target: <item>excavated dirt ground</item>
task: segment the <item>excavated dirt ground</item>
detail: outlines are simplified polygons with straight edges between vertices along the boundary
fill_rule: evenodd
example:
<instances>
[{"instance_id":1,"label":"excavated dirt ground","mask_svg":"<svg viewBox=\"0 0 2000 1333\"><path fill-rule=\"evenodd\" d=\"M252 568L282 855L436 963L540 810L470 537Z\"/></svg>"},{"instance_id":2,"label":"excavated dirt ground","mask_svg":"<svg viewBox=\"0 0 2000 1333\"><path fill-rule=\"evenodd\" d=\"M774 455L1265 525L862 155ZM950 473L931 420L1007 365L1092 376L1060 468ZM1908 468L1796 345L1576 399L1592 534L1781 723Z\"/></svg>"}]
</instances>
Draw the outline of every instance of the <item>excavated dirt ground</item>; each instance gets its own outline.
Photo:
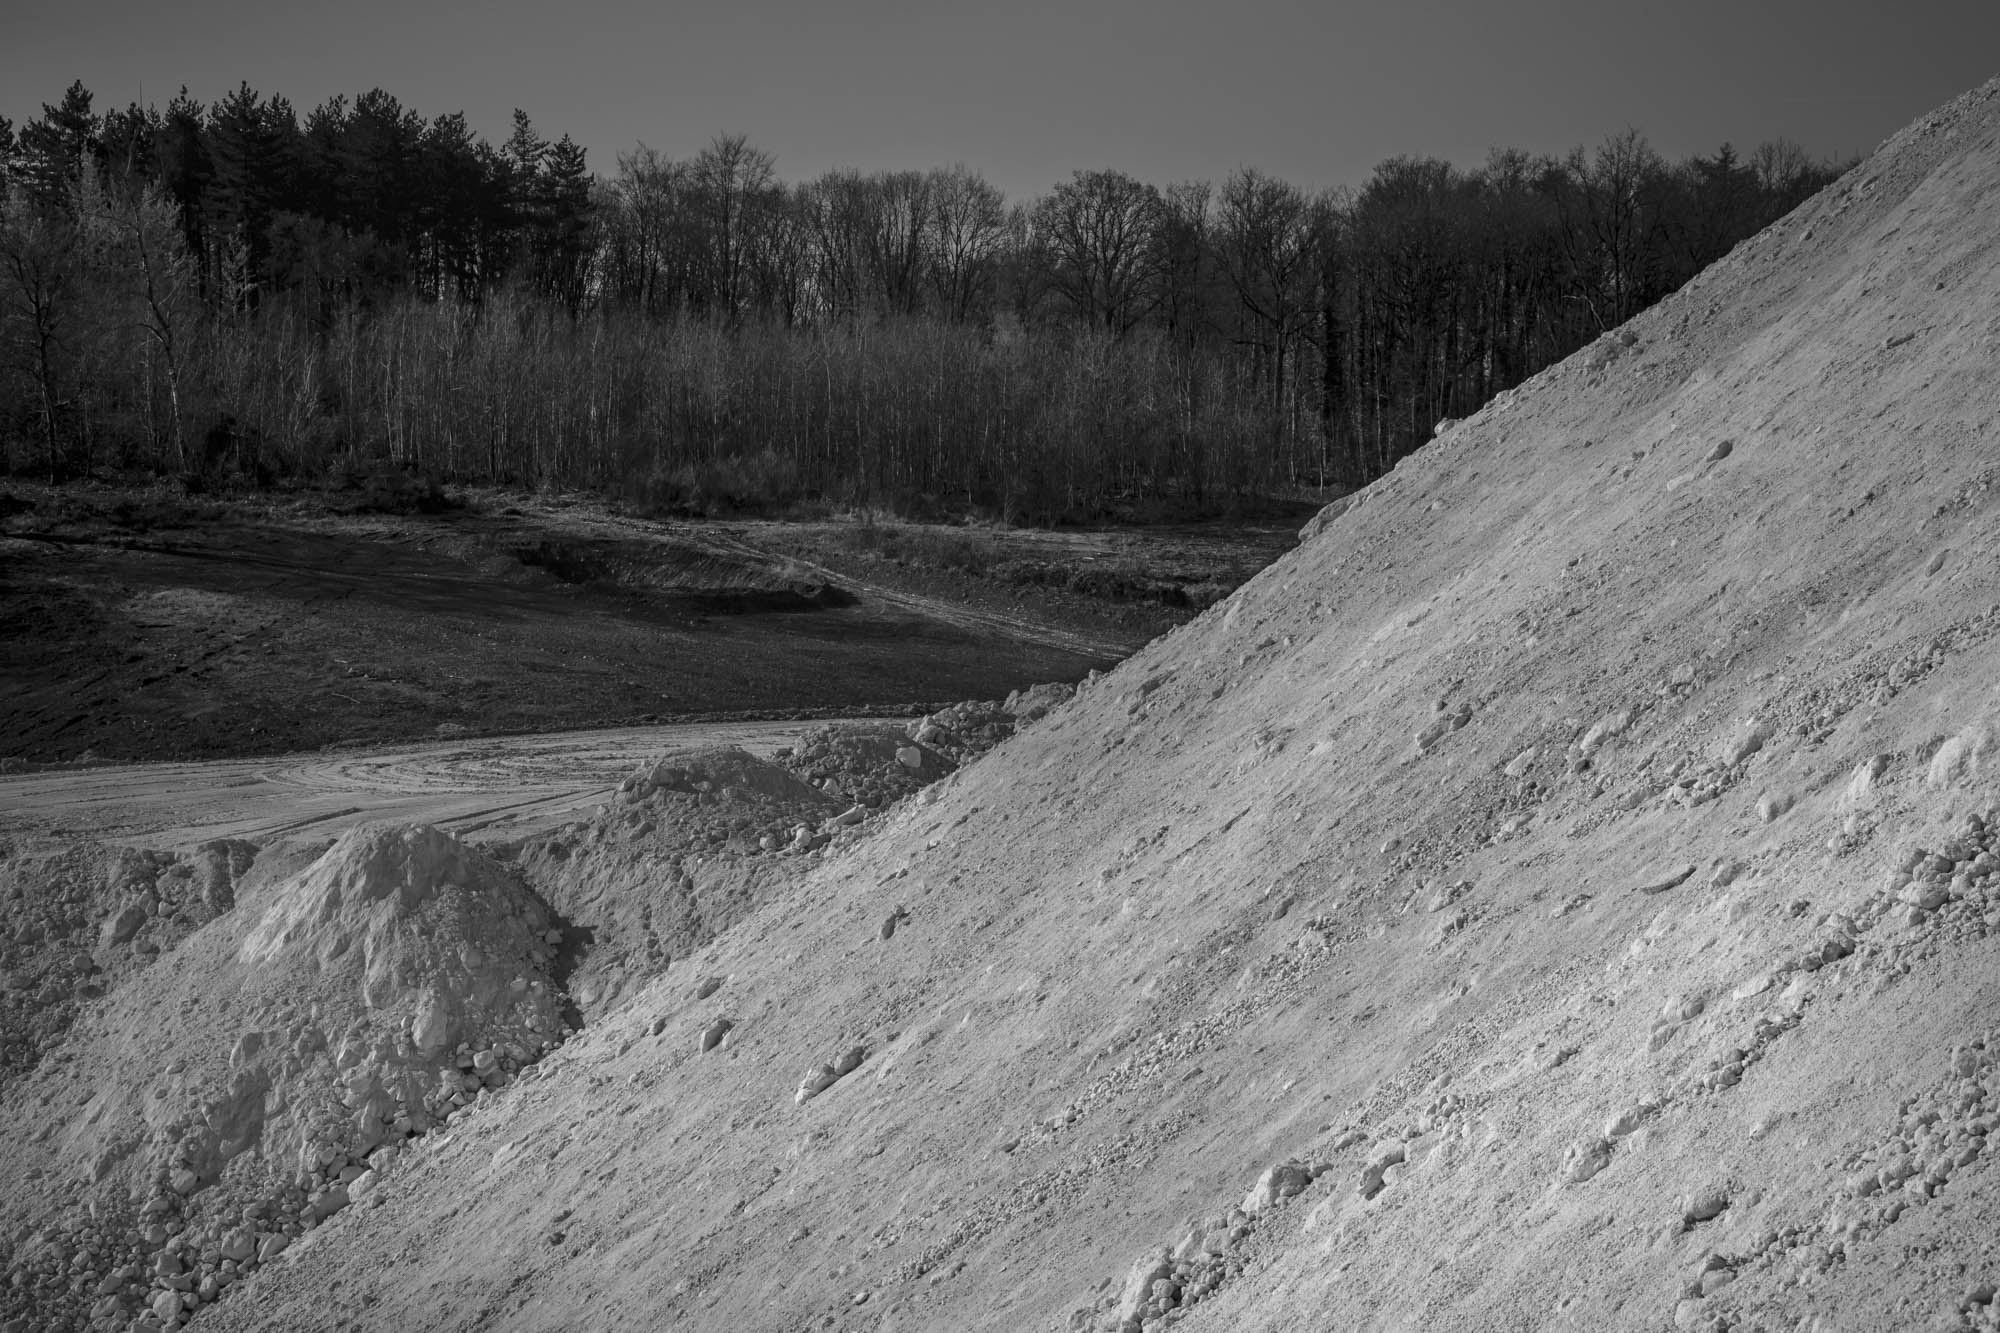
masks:
<instances>
[{"instance_id":1,"label":"excavated dirt ground","mask_svg":"<svg viewBox=\"0 0 2000 1333\"><path fill-rule=\"evenodd\" d=\"M184 848L136 870L71 859L32 874L15 853L15 898L118 882L132 909L93 920L97 995L0 1094L6 1329L53 1326L229 1329L1292 1330L1297 1328L1847 1330L2000 1328L2000 701L2000 82L1937 111L1667 302L1466 421L1308 532L1289 558L966 765L911 723L888 760L934 780L885 810L827 800L826 780L887 791L879 773L813 774L837 746L800 742L802 772L723 750L670 754L633 772L602 811L486 852L424 829L354 829L332 845ZM625 949L622 971L593 970L594 920ZM670 908L683 943L646 948Z\"/></svg>"},{"instance_id":2,"label":"excavated dirt ground","mask_svg":"<svg viewBox=\"0 0 2000 1333\"><path fill-rule=\"evenodd\" d=\"M1046 533L849 522L663 522L629 516L581 499L481 493L437 514L340 513L337 493L280 500L215 499L113 489L55 491L17 481L0 486L0 764L238 757L454 737L727 718L797 718L871 710L904 716L943 701L986 697L1108 666L1250 576L1286 548L1289 531L1268 526Z\"/></svg>"}]
</instances>

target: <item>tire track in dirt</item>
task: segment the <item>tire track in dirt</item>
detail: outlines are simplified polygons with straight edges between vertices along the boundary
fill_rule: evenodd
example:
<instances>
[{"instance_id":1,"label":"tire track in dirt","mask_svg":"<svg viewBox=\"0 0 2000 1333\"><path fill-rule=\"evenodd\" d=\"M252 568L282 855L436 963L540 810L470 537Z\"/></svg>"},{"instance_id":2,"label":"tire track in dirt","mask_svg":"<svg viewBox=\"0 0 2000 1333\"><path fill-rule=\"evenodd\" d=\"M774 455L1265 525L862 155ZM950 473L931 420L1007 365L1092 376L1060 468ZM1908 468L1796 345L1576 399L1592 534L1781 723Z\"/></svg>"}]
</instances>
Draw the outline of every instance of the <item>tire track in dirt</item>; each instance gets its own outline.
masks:
<instances>
[{"instance_id":1,"label":"tire track in dirt","mask_svg":"<svg viewBox=\"0 0 2000 1333\"><path fill-rule=\"evenodd\" d=\"M0 776L0 837L52 833L160 843L229 837L256 840L308 830L327 836L370 818L429 823L470 835L519 837L571 818L599 802L644 759L673 748L731 744L766 758L816 722L807 719L758 722L699 723L451 741L345 753L72 769Z\"/></svg>"}]
</instances>

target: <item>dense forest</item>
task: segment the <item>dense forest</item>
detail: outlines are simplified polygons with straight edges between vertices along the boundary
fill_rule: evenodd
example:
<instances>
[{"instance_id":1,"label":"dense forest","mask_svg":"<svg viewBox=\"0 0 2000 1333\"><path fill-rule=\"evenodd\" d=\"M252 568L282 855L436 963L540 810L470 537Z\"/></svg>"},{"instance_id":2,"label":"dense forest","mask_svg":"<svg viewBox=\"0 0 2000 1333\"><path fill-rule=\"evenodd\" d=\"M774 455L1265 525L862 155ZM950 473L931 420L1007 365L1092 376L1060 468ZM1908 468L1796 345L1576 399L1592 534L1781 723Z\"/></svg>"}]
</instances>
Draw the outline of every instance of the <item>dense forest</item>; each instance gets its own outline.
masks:
<instances>
[{"instance_id":1,"label":"dense forest","mask_svg":"<svg viewBox=\"0 0 2000 1333\"><path fill-rule=\"evenodd\" d=\"M176 475L195 485L257 485L394 470L438 479L600 489L664 511L771 508L811 499L1032 521L1225 511L1249 497L1371 480L1429 437L1438 419L1463 415L1656 301L1838 174L1788 142L1667 162L1630 130L1557 159L1498 149L1475 171L1416 157L1386 160L1360 188L1317 194L1250 168L1213 183L1149 184L1112 169L1079 171L1034 200L1011 201L966 166L781 180L771 157L739 137L720 137L686 161L640 146L599 175L567 136L550 142L521 111L497 148L455 114L426 119L379 89L308 112L243 86L209 107L188 97L99 114L81 83L20 128L0 119L0 464L17 475Z\"/></svg>"}]
</instances>

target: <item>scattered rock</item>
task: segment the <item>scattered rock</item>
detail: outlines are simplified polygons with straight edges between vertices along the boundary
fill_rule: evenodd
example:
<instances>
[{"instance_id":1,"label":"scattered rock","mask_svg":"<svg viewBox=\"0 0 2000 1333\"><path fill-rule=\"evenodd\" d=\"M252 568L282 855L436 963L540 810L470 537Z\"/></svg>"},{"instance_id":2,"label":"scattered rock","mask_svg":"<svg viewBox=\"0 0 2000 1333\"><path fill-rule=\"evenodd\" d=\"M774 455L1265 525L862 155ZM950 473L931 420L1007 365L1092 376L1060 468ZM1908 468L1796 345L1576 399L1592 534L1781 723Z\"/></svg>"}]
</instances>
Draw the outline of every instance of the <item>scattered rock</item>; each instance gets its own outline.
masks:
<instances>
[{"instance_id":1,"label":"scattered rock","mask_svg":"<svg viewBox=\"0 0 2000 1333\"><path fill-rule=\"evenodd\" d=\"M100 942L105 945L123 944L130 940L147 921L149 913L140 903L128 903L106 918L100 931Z\"/></svg>"},{"instance_id":2,"label":"scattered rock","mask_svg":"<svg viewBox=\"0 0 2000 1333\"><path fill-rule=\"evenodd\" d=\"M1414 740L1418 753L1426 753L1437 746L1445 737L1463 728L1471 719L1473 711L1470 705L1461 705L1457 709L1440 713L1416 733Z\"/></svg>"},{"instance_id":3,"label":"scattered rock","mask_svg":"<svg viewBox=\"0 0 2000 1333\"><path fill-rule=\"evenodd\" d=\"M1587 729L1577 743L1578 750L1587 757L1592 755L1608 741L1622 734L1629 729L1636 717L1632 708L1621 708L1605 715Z\"/></svg>"},{"instance_id":4,"label":"scattered rock","mask_svg":"<svg viewBox=\"0 0 2000 1333\"><path fill-rule=\"evenodd\" d=\"M1240 1206L1244 1213L1254 1216L1273 1206L1281 1200L1300 1193L1311 1183L1311 1173L1297 1162L1286 1162L1267 1168L1249 1190Z\"/></svg>"},{"instance_id":5,"label":"scattered rock","mask_svg":"<svg viewBox=\"0 0 2000 1333\"><path fill-rule=\"evenodd\" d=\"M1731 993L1732 1000L1739 1002L1764 993L1774 984L1774 976L1767 971L1755 975L1736 986Z\"/></svg>"},{"instance_id":6,"label":"scattered rock","mask_svg":"<svg viewBox=\"0 0 2000 1333\"><path fill-rule=\"evenodd\" d=\"M1691 1225L1713 1220L1729 1207L1729 1198L1725 1190L1717 1188L1711 1188L1683 1197L1680 1205L1683 1222Z\"/></svg>"},{"instance_id":7,"label":"scattered rock","mask_svg":"<svg viewBox=\"0 0 2000 1333\"><path fill-rule=\"evenodd\" d=\"M800 1080L795 1097L795 1104L801 1104L832 1086L837 1080L839 1076L831 1064L819 1064L810 1067Z\"/></svg>"},{"instance_id":8,"label":"scattered rock","mask_svg":"<svg viewBox=\"0 0 2000 1333\"><path fill-rule=\"evenodd\" d=\"M1769 793L1760 797L1756 809L1760 822L1771 823L1789 811L1794 806L1795 798L1787 793Z\"/></svg>"},{"instance_id":9,"label":"scattered rock","mask_svg":"<svg viewBox=\"0 0 2000 1333\"><path fill-rule=\"evenodd\" d=\"M1608 1141L1614 1141L1633 1133L1655 1109L1650 1103L1641 1102L1633 1105L1613 1116L1606 1124L1602 1137Z\"/></svg>"},{"instance_id":10,"label":"scattered rock","mask_svg":"<svg viewBox=\"0 0 2000 1333\"><path fill-rule=\"evenodd\" d=\"M1390 1168L1403 1162L1405 1157L1404 1142L1399 1139L1390 1139L1377 1144L1369 1153L1365 1160L1357 1192L1365 1199L1372 1199L1383 1190L1385 1175Z\"/></svg>"},{"instance_id":11,"label":"scattered rock","mask_svg":"<svg viewBox=\"0 0 2000 1333\"><path fill-rule=\"evenodd\" d=\"M1561 1180L1570 1184L1582 1184L1592 1179L1610 1165L1613 1153L1612 1143L1604 1139L1598 1138L1575 1143L1566 1151L1560 1171Z\"/></svg>"},{"instance_id":12,"label":"scattered rock","mask_svg":"<svg viewBox=\"0 0 2000 1333\"><path fill-rule=\"evenodd\" d=\"M1758 752L1770 738L1770 730L1761 721L1745 722L1737 734L1722 743L1717 749L1717 758L1724 767L1731 767L1742 762Z\"/></svg>"}]
</instances>

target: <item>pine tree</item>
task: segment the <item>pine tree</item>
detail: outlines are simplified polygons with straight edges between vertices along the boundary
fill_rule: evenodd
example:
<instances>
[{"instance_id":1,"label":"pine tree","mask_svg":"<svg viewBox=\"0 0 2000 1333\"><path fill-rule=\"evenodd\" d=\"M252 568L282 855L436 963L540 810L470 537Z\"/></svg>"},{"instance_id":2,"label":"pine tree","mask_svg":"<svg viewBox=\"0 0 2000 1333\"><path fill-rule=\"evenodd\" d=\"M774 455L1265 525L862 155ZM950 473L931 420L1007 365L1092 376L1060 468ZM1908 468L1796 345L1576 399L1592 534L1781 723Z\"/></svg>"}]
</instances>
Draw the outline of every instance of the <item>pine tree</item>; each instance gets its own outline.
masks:
<instances>
[{"instance_id":1,"label":"pine tree","mask_svg":"<svg viewBox=\"0 0 2000 1333\"><path fill-rule=\"evenodd\" d=\"M42 117L23 126L18 137L18 173L37 202L47 206L64 206L87 160L94 160L101 151L98 120L91 110L93 96L79 80L71 83L59 105L44 104Z\"/></svg>"},{"instance_id":2,"label":"pine tree","mask_svg":"<svg viewBox=\"0 0 2000 1333\"><path fill-rule=\"evenodd\" d=\"M205 110L183 87L169 106L161 124L158 147L159 179L163 190L178 210L178 221L190 252L199 257L207 252L204 218L205 195L215 174L209 155L204 126Z\"/></svg>"},{"instance_id":3,"label":"pine tree","mask_svg":"<svg viewBox=\"0 0 2000 1333\"><path fill-rule=\"evenodd\" d=\"M383 246L390 269L386 277L398 282L405 276L410 246L415 238L418 195L416 184L418 150L424 127L422 121L393 96L378 88L357 96L337 152L342 219L352 230L372 233Z\"/></svg>"},{"instance_id":4,"label":"pine tree","mask_svg":"<svg viewBox=\"0 0 2000 1333\"><path fill-rule=\"evenodd\" d=\"M469 298L477 295L482 279L481 251L487 177L478 144L461 112L438 116L424 129L418 149L416 169L422 284L433 297L452 291Z\"/></svg>"},{"instance_id":5,"label":"pine tree","mask_svg":"<svg viewBox=\"0 0 2000 1333\"><path fill-rule=\"evenodd\" d=\"M133 102L125 110L106 113L99 130L104 166L116 179L157 180L160 163L159 147L164 128L163 120L157 110Z\"/></svg>"},{"instance_id":6,"label":"pine tree","mask_svg":"<svg viewBox=\"0 0 2000 1333\"><path fill-rule=\"evenodd\" d=\"M538 266L536 243L546 210L541 196L543 164L549 149L547 141L537 132L526 112L518 108L513 111L511 134L499 154L506 174L501 183L505 198L505 225L508 231L509 266L532 274Z\"/></svg>"},{"instance_id":7,"label":"pine tree","mask_svg":"<svg viewBox=\"0 0 2000 1333\"><path fill-rule=\"evenodd\" d=\"M580 309L587 295L590 261L593 253L591 180L586 160L586 151L566 134L546 153L539 178L539 201L543 207L534 247L540 287L574 313Z\"/></svg>"},{"instance_id":8,"label":"pine tree","mask_svg":"<svg viewBox=\"0 0 2000 1333\"><path fill-rule=\"evenodd\" d=\"M214 245L240 247L252 282L268 277L272 221L277 213L293 205L300 148L296 121L289 103L280 96L264 99L245 83L211 109L208 131L208 146L214 168L213 184L206 196Z\"/></svg>"}]
</instances>

